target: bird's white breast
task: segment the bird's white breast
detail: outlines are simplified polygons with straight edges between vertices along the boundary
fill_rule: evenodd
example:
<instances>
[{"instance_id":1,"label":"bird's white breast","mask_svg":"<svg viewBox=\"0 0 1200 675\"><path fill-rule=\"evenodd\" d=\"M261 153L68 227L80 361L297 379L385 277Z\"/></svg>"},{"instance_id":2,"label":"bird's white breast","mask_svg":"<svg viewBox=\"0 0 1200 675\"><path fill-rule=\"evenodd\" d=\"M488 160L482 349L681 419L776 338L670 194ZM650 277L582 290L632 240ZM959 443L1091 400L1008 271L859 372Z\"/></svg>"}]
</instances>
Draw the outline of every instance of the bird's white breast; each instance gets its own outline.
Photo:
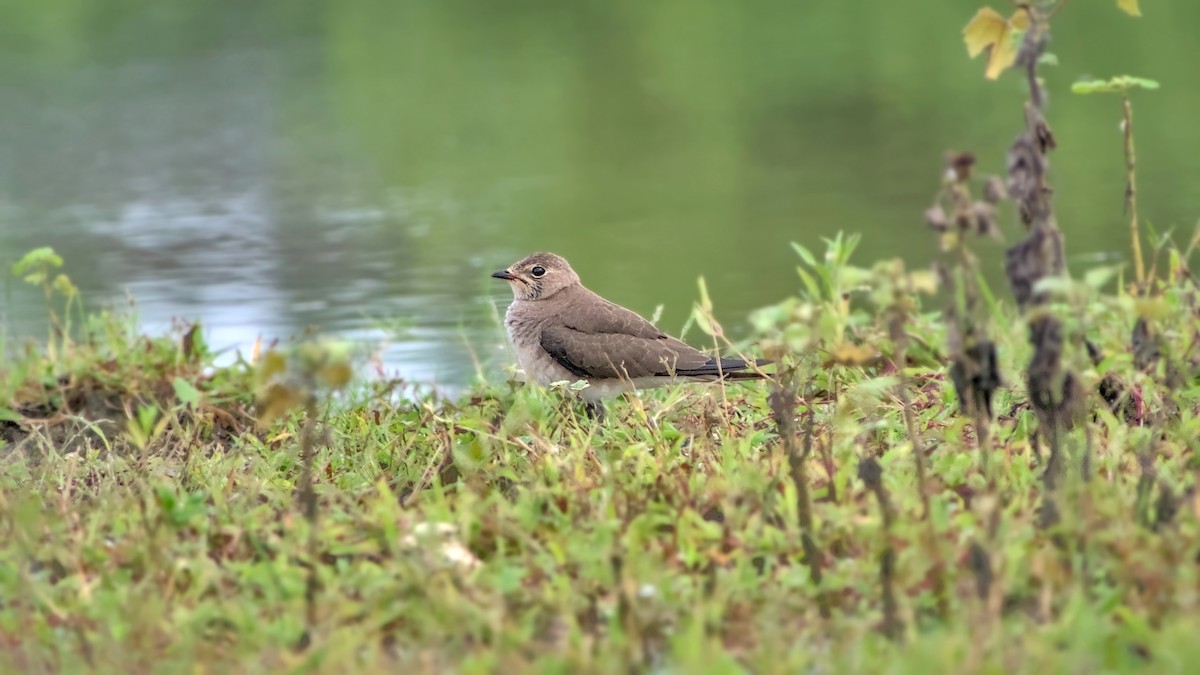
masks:
<instances>
[{"instance_id":1,"label":"bird's white breast","mask_svg":"<svg viewBox=\"0 0 1200 675\"><path fill-rule=\"evenodd\" d=\"M544 386L553 382L565 380L573 381L577 379L568 370L557 363L544 349L541 345L540 335L543 323L525 316L517 303L513 303L506 313L506 325L507 333L519 366L525 371L527 380L534 381Z\"/></svg>"}]
</instances>

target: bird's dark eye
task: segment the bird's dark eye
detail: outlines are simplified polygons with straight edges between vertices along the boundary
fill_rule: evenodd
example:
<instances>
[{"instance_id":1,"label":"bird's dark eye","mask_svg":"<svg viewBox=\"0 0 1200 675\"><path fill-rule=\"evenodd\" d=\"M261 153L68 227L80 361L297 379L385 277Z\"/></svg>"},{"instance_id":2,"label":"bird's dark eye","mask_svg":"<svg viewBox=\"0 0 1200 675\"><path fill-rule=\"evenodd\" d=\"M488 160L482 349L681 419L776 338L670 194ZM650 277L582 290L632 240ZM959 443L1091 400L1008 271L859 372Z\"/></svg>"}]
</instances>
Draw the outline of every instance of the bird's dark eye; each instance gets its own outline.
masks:
<instances>
[{"instance_id":1,"label":"bird's dark eye","mask_svg":"<svg viewBox=\"0 0 1200 675\"><path fill-rule=\"evenodd\" d=\"M545 267L539 266L534 266L531 270L532 277L539 278L545 275L546 271Z\"/></svg>"}]
</instances>

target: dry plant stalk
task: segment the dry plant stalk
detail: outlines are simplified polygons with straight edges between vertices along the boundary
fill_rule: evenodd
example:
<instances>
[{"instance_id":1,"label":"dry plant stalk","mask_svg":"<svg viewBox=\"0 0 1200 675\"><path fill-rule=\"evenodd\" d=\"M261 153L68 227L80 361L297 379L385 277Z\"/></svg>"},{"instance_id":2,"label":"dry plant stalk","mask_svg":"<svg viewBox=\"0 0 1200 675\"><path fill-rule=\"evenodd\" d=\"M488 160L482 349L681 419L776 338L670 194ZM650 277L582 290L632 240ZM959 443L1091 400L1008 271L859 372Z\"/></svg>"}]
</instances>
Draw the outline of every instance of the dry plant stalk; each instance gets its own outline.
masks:
<instances>
[{"instance_id":1,"label":"dry plant stalk","mask_svg":"<svg viewBox=\"0 0 1200 675\"><path fill-rule=\"evenodd\" d=\"M770 397L770 402L784 450L788 460L791 478L797 493L797 510L803 548L812 583L818 592L818 604L820 616L827 620L833 616L828 596L822 587L821 552L815 542L811 498L805 468L812 449L814 416L810 403L806 424L804 446L802 451L796 447L795 412L797 400L794 387L795 371L788 371L776 384L776 388Z\"/></svg>"}]
</instances>

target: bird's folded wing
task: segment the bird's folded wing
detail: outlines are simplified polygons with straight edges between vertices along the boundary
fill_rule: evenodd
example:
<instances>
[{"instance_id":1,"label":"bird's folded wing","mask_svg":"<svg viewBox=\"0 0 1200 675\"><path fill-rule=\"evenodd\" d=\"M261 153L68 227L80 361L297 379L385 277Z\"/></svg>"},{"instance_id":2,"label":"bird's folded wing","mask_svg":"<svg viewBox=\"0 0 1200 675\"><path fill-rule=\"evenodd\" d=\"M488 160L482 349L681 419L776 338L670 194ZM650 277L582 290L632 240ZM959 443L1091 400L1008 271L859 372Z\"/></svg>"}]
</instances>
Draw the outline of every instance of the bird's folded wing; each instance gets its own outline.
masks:
<instances>
[{"instance_id":1,"label":"bird's folded wing","mask_svg":"<svg viewBox=\"0 0 1200 675\"><path fill-rule=\"evenodd\" d=\"M586 289L580 289L581 293L567 307L560 311L557 317L561 323L580 332L594 334L620 334L649 339L669 339L669 337L650 322L633 311L617 305Z\"/></svg>"},{"instance_id":2,"label":"bird's folded wing","mask_svg":"<svg viewBox=\"0 0 1200 675\"><path fill-rule=\"evenodd\" d=\"M659 376L701 377L719 376L748 367L743 360L712 357L663 332L638 314L604 299L583 288L584 297L577 298L556 316L556 320L542 328L540 342L544 350L561 365L578 377L631 379Z\"/></svg>"},{"instance_id":3,"label":"bird's folded wing","mask_svg":"<svg viewBox=\"0 0 1200 675\"><path fill-rule=\"evenodd\" d=\"M623 333L589 333L564 325L544 327L541 334L541 347L561 365L576 376L587 378L609 378L632 379L655 376L685 375L687 371L704 368L714 359L668 336L649 338Z\"/></svg>"}]
</instances>

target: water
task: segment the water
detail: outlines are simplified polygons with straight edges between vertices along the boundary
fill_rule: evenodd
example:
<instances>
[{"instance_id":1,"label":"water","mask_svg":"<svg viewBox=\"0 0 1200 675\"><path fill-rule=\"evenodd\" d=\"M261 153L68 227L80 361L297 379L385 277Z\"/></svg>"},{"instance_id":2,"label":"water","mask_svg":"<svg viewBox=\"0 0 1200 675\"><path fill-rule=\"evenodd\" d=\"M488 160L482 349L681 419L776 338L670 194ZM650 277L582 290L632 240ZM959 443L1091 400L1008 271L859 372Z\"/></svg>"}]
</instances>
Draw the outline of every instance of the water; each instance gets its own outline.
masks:
<instances>
[{"instance_id":1,"label":"water","mask_svg":"<svg viewBox=\"0 0 1200 675\"><path fill-rule=\"evenodd\" d=\"M1020 121L1020 79L982 80L982 63L968 61L958 35L971 10L949 0L914 9L895 3L608 3L417 1L105 2L0 2L0 259L6 266L31 247L53 245L90 305L121 304L132 294L146 331L164 330L175 317L201 320L214 347L244 350L258 337L287 339L310 327L380 346L385 369L413 381L456 386L507 359L496 320L509 291L487 274L536 249L567 255L591 288L648 316L662 304L662 327L678 332L697 296L696 278L703 274L728 333L744 335L746 313L797 291L791 240L815 248L839 230L863 232L860 262L897 254L920 266L936 255L920 216L935 190L943 151L951 147L975 150L985 171L997 171ZM1128 73L1158 78L1164 88L1136 98L1141 215L1160 228L1177 226L1185 239L1197 220L1200 168L1193 160L1200 134L1190 115L1200 106L1189 28L1200 22L1200 4L1163 2L1135 21L1109 7L1069 6L1058 21L1055 48L1062 65L1046 72L1053 99L1050 117L1063 148L1053 157L1059 217L1075 260L1125 254L1118 100L1068 94L1076 76ZM38 292L10 279L0 309L10 337L44 336L45 312ZM1020 235L1006 218L1009 240Z\"/></svg>"}]
</instances>

